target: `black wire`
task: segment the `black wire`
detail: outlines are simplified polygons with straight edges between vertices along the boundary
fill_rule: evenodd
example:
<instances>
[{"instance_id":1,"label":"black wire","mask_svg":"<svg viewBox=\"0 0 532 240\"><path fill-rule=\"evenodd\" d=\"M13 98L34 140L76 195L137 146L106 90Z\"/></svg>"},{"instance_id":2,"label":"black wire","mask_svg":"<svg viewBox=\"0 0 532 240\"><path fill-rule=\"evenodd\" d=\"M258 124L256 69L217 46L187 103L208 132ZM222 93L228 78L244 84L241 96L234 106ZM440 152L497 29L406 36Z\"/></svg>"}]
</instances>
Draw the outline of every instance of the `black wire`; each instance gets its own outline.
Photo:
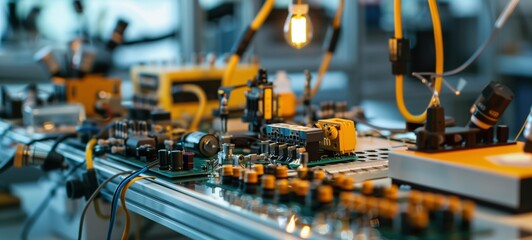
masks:
<instances>
[{"instance_id":1,"label":"black wire","mask_svg":"<svg viewBox=\"0 0 532 240\"><path fill-rule=\"evenodd\" d=\"M44 137L39 139L33 139L30 141L24 144L27 145L32 145L37 142L47 141L50 140L54 140L58 138L58 136L46 136L48 137Z\"/></svg>"},{"instance_id":2,"label":"black wire","mask_svg":"<svg viewBox=\"0 0 532 240\"><path fill-rule=\"evenodd\" d=\"M81 240L82 238L83 229L85 216L90 205L93 200L98 196L100 192L106 184L115 178L121 175L126 174L130 174L134 172L130 171L126 171L124 172L118 173L108 178L103 182L98 187L86 202L86 203L83 210L81 214L79 226L78 231L78 240Z\"/></svg>"},{"instance_id":3,"label":"black wire","mask_svg":"<svg viewBox=\"0 0 532 240\"><path fill-rule=\"evenodd\" d=\"M22 230L21 235L21 239L25 240L27 239L32 227L33 227L35 223L38 219L43 213L44 211L48 206L51 200L55 195L60 186L61 186L65 183L61 182L55 185L50 191L47 197L41 203L28 219L25 224ZM62 179L64 180L74 174L77 169L85 164L86 163L82 162L72 168Z\"/></svg>"},{"instance_id":4,"label":"black wire","mask_svg":"<svg viewBox=\"0 0 532 240\"><path fill-rule=\"evenodd\" d=\"M50 155L50 154L56 150L60 143L61 143L69 138L72 138L77 137L77 133L68 133L70 134L65 134L58 138L56 140L52 146L48 154L49 157Z\"/></svg>"}]
</instances>

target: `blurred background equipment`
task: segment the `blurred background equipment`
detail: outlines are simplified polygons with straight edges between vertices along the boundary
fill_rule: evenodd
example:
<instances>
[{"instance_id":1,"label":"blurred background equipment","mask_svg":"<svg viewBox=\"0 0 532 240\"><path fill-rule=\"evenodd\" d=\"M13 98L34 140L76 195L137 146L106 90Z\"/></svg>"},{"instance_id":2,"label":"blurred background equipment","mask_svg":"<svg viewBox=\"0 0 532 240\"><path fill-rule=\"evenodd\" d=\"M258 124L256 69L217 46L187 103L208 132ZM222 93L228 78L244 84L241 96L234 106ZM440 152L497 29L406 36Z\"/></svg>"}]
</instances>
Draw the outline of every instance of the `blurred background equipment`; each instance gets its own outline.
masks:
<instances>
[{"instance_id":1,"label":"blurred background equipment","mask_svg":"<svg viewBox=\"0 0 532 240\"><path fill-rule=\"evenodd\" d=\"M77 0L0 0L0 109L0 237L8 239L216 239L272 238L277 239L389 239L512 239L532 237L532 138L531 134L532 2L515 0L494 1L468 0L321 1L313 0L113 0L99 1Z\"/></svg>"}]
</instances>

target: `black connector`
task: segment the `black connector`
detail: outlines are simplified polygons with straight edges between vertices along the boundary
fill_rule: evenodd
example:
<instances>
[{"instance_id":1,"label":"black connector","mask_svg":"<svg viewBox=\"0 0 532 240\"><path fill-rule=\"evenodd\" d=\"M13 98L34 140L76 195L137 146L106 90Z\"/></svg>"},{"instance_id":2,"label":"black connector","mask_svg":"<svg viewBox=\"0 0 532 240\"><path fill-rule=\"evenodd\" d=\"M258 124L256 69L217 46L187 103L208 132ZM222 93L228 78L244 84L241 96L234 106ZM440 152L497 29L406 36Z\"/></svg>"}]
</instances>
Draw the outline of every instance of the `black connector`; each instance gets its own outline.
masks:
<instances>
[{"instance_id":1,"label":"black connector","mask_svg":"<svg viewBox=\"0 0 532 240\"><path fill-rule=\"evenodd\" d=\"M407 75L407 65L410 58L410 45L408 39L404 39L390 38L389 41L389 59L392 64L392 74L397 75Z\"/></svg>"},{"instance_id":2,"label":"black connector","mask_svg":"<svg viewBox=\"0 0 532 240\"><path fill-rule=\"evenodd\" d=\"M340 38L341 30L341 28L340 27L336 28L332 27L334 28L329 28L329 29L326 36L326 50L331 53L334 53L335 51Z\"/></svg>"},{"instance_id":3,"label":"black connector","mask_svg":"<svg viewBox=\"0 0 532 240\"><path fill-rule=\"evenodd\" d=\"M94 169L90 169L82 175L82 179L73 179L66 182L66 189L67 197L71 199L78 199L85 196L85 199L89 199L90 197L98 187L98 181L97 183L96 173Z\"/></svg>"}]
</instances>

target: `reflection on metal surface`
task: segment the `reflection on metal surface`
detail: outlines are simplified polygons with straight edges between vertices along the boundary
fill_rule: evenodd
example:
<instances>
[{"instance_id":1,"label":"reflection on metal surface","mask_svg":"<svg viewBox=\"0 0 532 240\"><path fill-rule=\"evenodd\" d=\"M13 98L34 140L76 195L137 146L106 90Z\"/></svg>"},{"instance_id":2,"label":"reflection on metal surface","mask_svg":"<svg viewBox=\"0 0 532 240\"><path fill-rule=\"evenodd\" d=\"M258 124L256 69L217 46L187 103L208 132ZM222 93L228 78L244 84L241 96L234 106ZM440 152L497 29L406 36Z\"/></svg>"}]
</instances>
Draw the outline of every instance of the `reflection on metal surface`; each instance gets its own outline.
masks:
<instances>
[{"instance_id":1,"label":"reflection on metal surface","mask_svg":"<svg viewBox=\"0 0 532 240\"><path fill-rule=\"evenodd\" d=\"M286 231L289 233L293 233L295 231L297 218L295 214L291 216L290 220L287 225L286 227Z\"/></svg>"},{"instance_id":2,"label":"reflection on metal surface","mask_svg":"<svg viewBox=\"0 0 532 240\"><path fill-rule=\"evenodd\" d=\"M307 225L306 225L304 226L303 226L300 233L300 237L306 239L310 237L311 235L311 227Z\"/></svg>"}]
</instances>

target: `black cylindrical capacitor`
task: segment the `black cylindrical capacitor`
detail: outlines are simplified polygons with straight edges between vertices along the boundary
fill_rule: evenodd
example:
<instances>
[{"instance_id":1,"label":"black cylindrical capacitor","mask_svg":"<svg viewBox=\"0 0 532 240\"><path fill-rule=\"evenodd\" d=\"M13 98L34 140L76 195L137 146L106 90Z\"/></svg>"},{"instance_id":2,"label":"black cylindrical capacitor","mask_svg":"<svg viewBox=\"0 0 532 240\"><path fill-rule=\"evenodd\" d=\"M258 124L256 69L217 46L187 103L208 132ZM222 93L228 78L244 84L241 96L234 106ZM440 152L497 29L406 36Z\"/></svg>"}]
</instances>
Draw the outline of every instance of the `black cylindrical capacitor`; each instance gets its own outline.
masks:
<instances>
[{"instance_id":1,"label":"black cylindrical capacitor","mask_svg":"<svg viewBox=\"0 0 532 240\"><path fill-rule=\"evenodd\" d=\"M183 169L183 152L179 150L172 150L170 153L170 159L171 171L182 171Z\"/></svg>"},{"instance_id":2,"label":"black cylindrical capacitor","mask_svg":"<svg viewBox=\"0 0 532 240\"><path fill-rule=\"evenodd\" d=\"M509 135L509 127L506 125L499 125L496 127L496 131L497 141L499 143L505 143L508 141Z\"/></svg>"},{"instance_id":3,"label":"black cylindrical capacitor","mask_svg":"<svg viewBox=\"0 0 532 240\"><path fill-rule=\"evenodd\" d=\"M146 150L146 161L149 163L155 161L157 157L157 151L154 147L150 146L147 146L145 152Z\"/></svg>"},{"instance_id":4,"label":"black cylindrical capacitor","mask_svg":"<svg viewBox=\"0 0 532 240\"><path fill-rule=\"evenodd\" d=\"M166 149L162 149L158 151L158 155L159 167L160 170L168 170L169 168L168 153Z\"/></svg>"},{"instance_id":5,"label":"black cylindrical capacitor","mask_svg":"<svg viewBox=\"0 0 532 240\"><path fill-rule=\"evenodd\" d=\"M182 143L186 150L198 154L203 157L211 157L217 154L219 147L219 141L214 135L201 132L193 132L183 136Z\"/></svg>"}]
</instances>

